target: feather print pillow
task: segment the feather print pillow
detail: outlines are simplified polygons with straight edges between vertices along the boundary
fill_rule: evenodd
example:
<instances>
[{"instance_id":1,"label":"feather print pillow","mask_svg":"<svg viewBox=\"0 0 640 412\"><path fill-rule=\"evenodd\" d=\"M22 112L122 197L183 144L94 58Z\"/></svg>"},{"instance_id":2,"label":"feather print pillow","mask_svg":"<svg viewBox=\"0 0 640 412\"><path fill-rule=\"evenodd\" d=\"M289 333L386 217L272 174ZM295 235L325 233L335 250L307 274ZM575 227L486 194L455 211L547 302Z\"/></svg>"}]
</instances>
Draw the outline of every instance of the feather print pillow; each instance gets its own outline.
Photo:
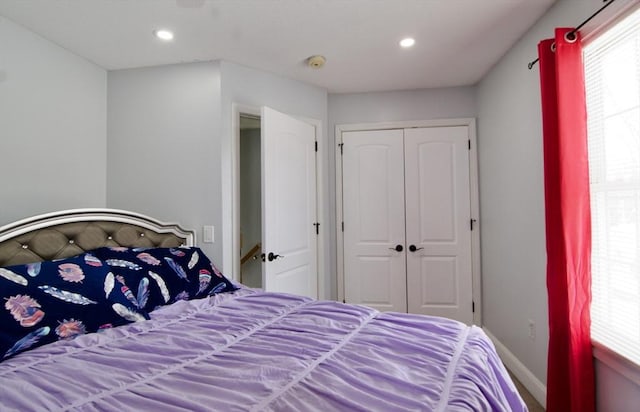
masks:
<instances>
[{"instance_id":1,"label":"feather print pillow","mask_svg":"<svg viewBox=\"0 0 640 412\"><path fill-rule=\"evenodd\" d=\"M110 269L119 281L135 292L138 307L149 312L160 306L172 303L178 300L186 300L205 297L213 294L232 291L237 289L215 266L208 258L200 248L194 247L166 248L140 248L107 247L90 251L109 265Z\"/></svg>"},{"instance_id":2,"label":"feather print pillow","mask_svg":"<svg viewBox=\"0 0 640 412\"><path fill-rule=\"evenodd\" d=\"M106 264L91 254L83 254L71 258L0 268L0 292L2 296L0 311L0 362L22 351L59 340L69 340L86 333L98 331L136 321L141 321L149 318L147 313L138 309L128 298L126 290L119 286L114 275Z\"/></svg>"}]
</instances>

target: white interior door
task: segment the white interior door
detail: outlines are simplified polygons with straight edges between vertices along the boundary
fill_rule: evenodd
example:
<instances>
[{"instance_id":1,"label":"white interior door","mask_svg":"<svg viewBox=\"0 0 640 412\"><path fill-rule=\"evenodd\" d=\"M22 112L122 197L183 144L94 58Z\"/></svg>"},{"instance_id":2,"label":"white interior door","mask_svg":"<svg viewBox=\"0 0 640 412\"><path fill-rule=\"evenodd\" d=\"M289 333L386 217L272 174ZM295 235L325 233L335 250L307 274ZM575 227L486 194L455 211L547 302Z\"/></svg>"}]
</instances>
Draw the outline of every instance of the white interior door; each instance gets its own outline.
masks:
<instances>
[{"instance_id":1,"label":"white interior door","mask_svg":"<svg viewBox=\"0 0 640 412\"><path fill-rule=\"evenodd\" d=\"M263 288L268 291L285 292L318 298L317 247L316 225L317 221L316 200L316 169L315 130L314 126L269 108L263 106L261 119L262 141L262 198L263 252L265 256L263 267Z\"/></svg>"},{"instance_id":2,"label":"white interior door","mask_svg":"<svg viewBox=\"0 0 640 412\"><path fill-rule=\"evenodd\" d=\"M405 225L403 129L394 130L343 132L343 195L345 302L364 304L382 311L407 312L406 285Z\"/></svg>"},{"instance_id":3,"label":"white interior door","mask_svg":"<svg viewBox=\"0 0 640 412\"><path fill-rule=\"evenodd\" d=\"M408 309L410 313L419 313L452 318L469 324L473 323L472 300L472 273L470 211L468 126L415 128L405 130L405 182L406 202L407 273Z\"/></svg>"}]
</instances>

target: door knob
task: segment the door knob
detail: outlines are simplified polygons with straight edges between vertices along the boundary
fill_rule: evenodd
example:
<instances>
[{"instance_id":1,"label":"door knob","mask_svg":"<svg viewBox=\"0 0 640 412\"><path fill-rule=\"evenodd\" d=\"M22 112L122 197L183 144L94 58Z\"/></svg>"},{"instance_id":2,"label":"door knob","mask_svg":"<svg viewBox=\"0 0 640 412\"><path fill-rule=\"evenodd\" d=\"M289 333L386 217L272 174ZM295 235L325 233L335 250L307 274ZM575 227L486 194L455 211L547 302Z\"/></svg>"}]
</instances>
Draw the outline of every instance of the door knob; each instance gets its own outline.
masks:
<instances>
[{"instance_id":1,"label":"door knob","mask_svg":"<svg viewBox=\"0 0 640 412\"><path fill-rule=\"evenodd\" d=\"M270 251L267 257L268 261L270 262L276 259L284 256L277 254L275 254L271 252Z\"/></svg>"},{"instance_id":2,"label":"door knob","mask_svg":"<svg viewBox=\"0 0 640 412\"><path fill-rule=\"evenodd\" d=\"M425 248L422 247L418 248L414 245L413 244L409 246L409 250L412 252L416 252L417 250L421 250Z\"/></svg>"},{"instance_id":3,"label":"door knob","mask_svg":"<svg viewBox=\"0 0 640 412\"><path fill-rule=\"evenodd\" d=\"M397 245L393 248L389 248L390 250L394 250L398 252L404 251L403 250L403 246L399 244Z\"/></svg>"}]
</instances>

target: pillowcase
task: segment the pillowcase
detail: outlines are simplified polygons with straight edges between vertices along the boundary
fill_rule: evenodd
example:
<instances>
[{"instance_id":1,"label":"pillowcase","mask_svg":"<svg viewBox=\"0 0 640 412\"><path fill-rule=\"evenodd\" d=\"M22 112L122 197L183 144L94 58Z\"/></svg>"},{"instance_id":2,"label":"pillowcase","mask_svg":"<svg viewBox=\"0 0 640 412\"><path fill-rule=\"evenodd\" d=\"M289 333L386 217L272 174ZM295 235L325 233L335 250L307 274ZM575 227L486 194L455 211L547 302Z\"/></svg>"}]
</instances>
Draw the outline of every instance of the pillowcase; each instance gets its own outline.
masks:
<instances>
[{"instance_id":1,"label":"pillowcase","mask_svg":"<svg viewBox=\"0 0 640 412\"><path fill-rule=\"evenodd\" d=\"M0 309L0 361L8 358L22 351L60 340L69 340L83 334L150 318L147 313L138 309L127 296L126 291L118 287L114 274L110 272L108 266L91 254L82 254L71 258L0 268L0 294L2 298L2 309Z\"/></svg>"},{"instance_id":2,"label":"pillowcase","mask_svg":"<svg viewBox=\"0 0 640 412\"><path fill-rule=\"evenodd\" d=\"M205 297L213 294L233 291L237 289L213 264L200 248L196 247L164 248L142 248L105 247L90 251L108 264L120 283L136 292L136 298L138 307L149 312L160 306L173 303L179 300L186 300Z\"/></svg>"}]
</instances>

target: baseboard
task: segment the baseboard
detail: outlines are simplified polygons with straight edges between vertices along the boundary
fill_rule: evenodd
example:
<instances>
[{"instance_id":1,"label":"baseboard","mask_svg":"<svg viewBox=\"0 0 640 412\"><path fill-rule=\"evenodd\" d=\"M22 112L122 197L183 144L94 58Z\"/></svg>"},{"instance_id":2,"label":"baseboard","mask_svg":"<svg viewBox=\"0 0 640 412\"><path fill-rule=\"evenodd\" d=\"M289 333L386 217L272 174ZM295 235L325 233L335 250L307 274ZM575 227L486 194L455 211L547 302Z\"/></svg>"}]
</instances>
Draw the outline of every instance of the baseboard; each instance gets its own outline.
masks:
<instances>
[{"instance_id":1,"label":"baseboard","mask_svg":"<svg viewBox=\"0 0 640 412\"><path fill-rule=\"evenodd\" d=\"M506 346L501 343L490 331L483 327L483 330L493 342L497 352L504 364L542 406L546 409L546 385L541 382L513 353L508 350Z\"/></svg>"}]
</instances>

